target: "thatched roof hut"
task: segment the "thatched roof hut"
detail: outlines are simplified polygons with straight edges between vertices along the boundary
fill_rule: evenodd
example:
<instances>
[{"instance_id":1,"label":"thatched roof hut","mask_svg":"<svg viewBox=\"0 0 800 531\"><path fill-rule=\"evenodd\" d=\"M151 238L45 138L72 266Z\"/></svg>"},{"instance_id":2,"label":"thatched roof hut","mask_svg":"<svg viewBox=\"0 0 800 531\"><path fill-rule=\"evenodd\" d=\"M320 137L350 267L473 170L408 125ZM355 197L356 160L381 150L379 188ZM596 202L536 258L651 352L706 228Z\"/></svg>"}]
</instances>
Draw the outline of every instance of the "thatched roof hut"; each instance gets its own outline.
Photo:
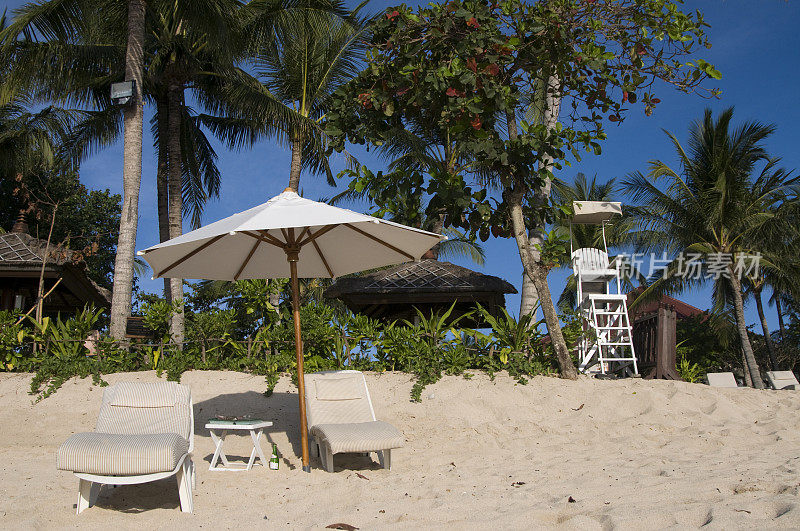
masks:
<instances>
[{"instance_id":1,"label":"thatched roof hut","mask_svg":"<svg viewBox=\"0 0 800 531\"><path fill-rule=\"evenodd\" d=\"M505 293L518 293L511 284L498 277L482 274L454 264L433 259L424 259L418 262L406 263L362 275L340 278L325 291L325 298L337 298L344 302L352 311L388 322L400 319L414 320L416 307L428 316L432 311L444 312L455 302L454 317L474 310L477 303L496 314L505 304ZM458 325L478 327L486 326L482 320L473 318L461 321Z\"/></svg>"},{"instance_id":2,"label":"thatched roof hut","mask_svg":"<svg viewBox=\"0 0 800 531\"><path fill-rule=\"evenodd\" d=\"M17 309L26 311L36 303L40 274L48 242L32 237L27 231L27 225L19 220L8 234L0 234L0 310L10 310ZM44 289L45 293L58 282L57 286L44 301L43 310L45 315L54 315L59 312L70 313L81 309L87 304L92 304L97 307L108 307L110 303L110 293L87 277L82 259L79 253L51 243L44 269Z\"/></svg>"}]
</instances>

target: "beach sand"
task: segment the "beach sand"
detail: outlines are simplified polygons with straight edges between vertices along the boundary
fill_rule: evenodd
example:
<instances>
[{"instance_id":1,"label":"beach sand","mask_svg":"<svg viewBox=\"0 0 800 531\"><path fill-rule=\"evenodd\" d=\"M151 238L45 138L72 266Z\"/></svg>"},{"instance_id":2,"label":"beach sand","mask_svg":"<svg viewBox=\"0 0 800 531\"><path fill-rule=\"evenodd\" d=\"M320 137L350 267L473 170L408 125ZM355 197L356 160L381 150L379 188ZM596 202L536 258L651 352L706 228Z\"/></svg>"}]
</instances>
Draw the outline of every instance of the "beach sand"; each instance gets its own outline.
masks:
<instances>
[{"instance_id":1,"label":"beach sand","mask_svg":"<svg viewBox=\"0 0 800 531\"><path fill-rule=\"evenodd\" d=\"M710 388L699 384L643 380L601 381L584 377L575 382L540 376L521 386L506 376L447 377L423 391L423 403L410 403L411 377L398 373L366 374L377 417L393 424L405 434L406 446L392 453L392 471L381 470L374 456L336 456L336 473L325 473L313 457L311 475L300 469L297 396L289 378L282 378L272 397L264 397L265 378L232 372L195 371L184 374L182 382L191 387L195 404L197 485L194 494L194 515L180 513L175 478L138 486L104 487L97 505L76 516L77 478L55 468L56 449L72 432L92 431L104 389L91 385L91 379L70 379L56 394L35 405L28 393L30 374L1 374L0 381L0 523L4 528L59 528L74 527L140 529L163 528L321 528L339 522L362 528L551 528L571 529L800 528L800 392ZM209 472L208 467L214 447L204 423L216 414L248 414L274 421L267 433L283 457L279 472L259 466L248 472ZM250 438L230 435L225 445L230 456L249 456ZM107 375L107 382L156 380L155 372ZM270 442L261 444L269 456Z\"/></svg>"}]
</instances>

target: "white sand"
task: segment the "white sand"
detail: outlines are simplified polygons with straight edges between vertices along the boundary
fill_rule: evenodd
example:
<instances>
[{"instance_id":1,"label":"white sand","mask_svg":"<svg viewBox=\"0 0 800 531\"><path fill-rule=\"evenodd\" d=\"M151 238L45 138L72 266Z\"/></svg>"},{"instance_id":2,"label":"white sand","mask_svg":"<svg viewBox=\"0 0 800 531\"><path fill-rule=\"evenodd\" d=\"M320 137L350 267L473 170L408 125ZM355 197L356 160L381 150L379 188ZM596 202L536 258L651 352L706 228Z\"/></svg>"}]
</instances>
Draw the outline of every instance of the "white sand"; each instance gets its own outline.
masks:
<instances>
[{"instance_id":1,"label":"white sand","mask_svg":"<svg viewBox=\"0 0 800 531\"><path fill-rule=\"evenodd\" d=\"M578 383L540 377L521 387L507 377L449 377L425 390L421 405L409 402L410 377L402 374L366 375L378 417L397 426L406 435L406 447L393 453L393 470L385 471L369 458L356 456L336 457L336 473L328 474L312 459L313 472L305 475L299 467L296 393L287 377L282 379L271 399L263 397L264 378L231 372L190 372L182 378L193 390L196 419L195 459L198 475L192 516L180 513L174 478L147 485L103 489L98 504L76 517L77 478L55 469L55 449L73 432L92 430L103 390L87 380L70 380L55 395L34 406L27 392L30 375L0 375L0 525L7 528L60 528L64 527L117 528L275 527L320 528L339 521L363 528L479 527L604 529L711 528L800 528L799 488L800 484L800 393L712 388L697 384L633 380L610 382L582 378ZM215 414L250 414L275 421L270 433L284 459L278 472L259 466L248 472L208 472L213 445L203 425ZM229 455L249 455L248 438L230 436ZM107 382L156 379L151 372L107 376Z\"/></svg>"}]
</instances>

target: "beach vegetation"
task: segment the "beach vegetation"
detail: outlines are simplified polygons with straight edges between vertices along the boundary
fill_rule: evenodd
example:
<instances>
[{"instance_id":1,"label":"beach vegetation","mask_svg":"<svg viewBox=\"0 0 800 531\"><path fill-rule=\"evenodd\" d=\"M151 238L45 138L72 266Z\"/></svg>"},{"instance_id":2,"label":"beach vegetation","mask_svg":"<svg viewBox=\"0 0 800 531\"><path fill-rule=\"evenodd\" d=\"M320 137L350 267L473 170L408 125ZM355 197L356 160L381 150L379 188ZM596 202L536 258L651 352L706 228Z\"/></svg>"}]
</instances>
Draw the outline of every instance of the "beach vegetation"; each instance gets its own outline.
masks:
<instances>
[{"instance_id":1,"label":"beach vegetation","mask_svg":"<svg viewBox=\"0 0 800 531\"><path fill-rule=\"evenodd\" d=\"M104 335L92 336L101 312L90 308L69 317L46 318L28 327L6 326L0 340L6 356L5 370L35 372L30 391L40 399L49 396L69 378L92 376L95 382L101 382L103 374L124 371L154 370L172 380L178 380L186 370L233 370L265 375L266 391L270 395L281 374L294 374L296 362L294 353L293 326L288 305L280 304L265 321L254 321L246 331L237 326L235 308L212 307L195 312L192 297L187 298L187 337L181 345L174 342L169 333L170 313L179 308L149 294L141 305L144 324L152 333L151 339L133 341L129 349L120 349L113 339ZM452 318L453 309L426 314L418 310L414 320L385 323L312 299L301 307L305 362L308 371L347 369L407 372L415 377L410 399L420 401L425 387L436 382L444 375L461 375L468 371L484 371L492 377L503 370L522 384L536 374L553 374L557 366L551 349L537 330L535 321L526 316L520 324L506 312L497 319L481 308L495 325L490 331L465 328L458 324L470 314ZM13 315L0 314L0 318L10 323Z\"/></svg>"}]
</instances>

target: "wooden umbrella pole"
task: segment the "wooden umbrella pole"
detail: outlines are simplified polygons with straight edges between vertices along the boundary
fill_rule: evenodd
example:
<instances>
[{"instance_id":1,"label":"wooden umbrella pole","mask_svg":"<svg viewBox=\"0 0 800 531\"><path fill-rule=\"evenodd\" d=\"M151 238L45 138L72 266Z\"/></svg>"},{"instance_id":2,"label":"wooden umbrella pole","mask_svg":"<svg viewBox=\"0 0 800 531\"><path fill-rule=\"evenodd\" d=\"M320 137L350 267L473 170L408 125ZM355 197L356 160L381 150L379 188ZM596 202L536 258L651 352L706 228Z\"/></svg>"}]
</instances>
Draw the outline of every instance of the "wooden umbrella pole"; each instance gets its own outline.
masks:
<instances>
[{"instance_id":1,"label":"wooden umbrella pole","mask_svg":"<svg viewBox=\"0 0 800 531\"><path fill-rule=\"evenodd\" d=\"M297 263L299 254L299 250L286 248L286 252L290 267L293 311L294 329L296 348L299 402L302 456L302 467L305 472L310 472L309 454L308 445L308 434L306 412L304 377L304 359L302 345L300 315L299 310L300 306L299 299L299 283L297 269Z\"/></svg>"}]
</instances>

